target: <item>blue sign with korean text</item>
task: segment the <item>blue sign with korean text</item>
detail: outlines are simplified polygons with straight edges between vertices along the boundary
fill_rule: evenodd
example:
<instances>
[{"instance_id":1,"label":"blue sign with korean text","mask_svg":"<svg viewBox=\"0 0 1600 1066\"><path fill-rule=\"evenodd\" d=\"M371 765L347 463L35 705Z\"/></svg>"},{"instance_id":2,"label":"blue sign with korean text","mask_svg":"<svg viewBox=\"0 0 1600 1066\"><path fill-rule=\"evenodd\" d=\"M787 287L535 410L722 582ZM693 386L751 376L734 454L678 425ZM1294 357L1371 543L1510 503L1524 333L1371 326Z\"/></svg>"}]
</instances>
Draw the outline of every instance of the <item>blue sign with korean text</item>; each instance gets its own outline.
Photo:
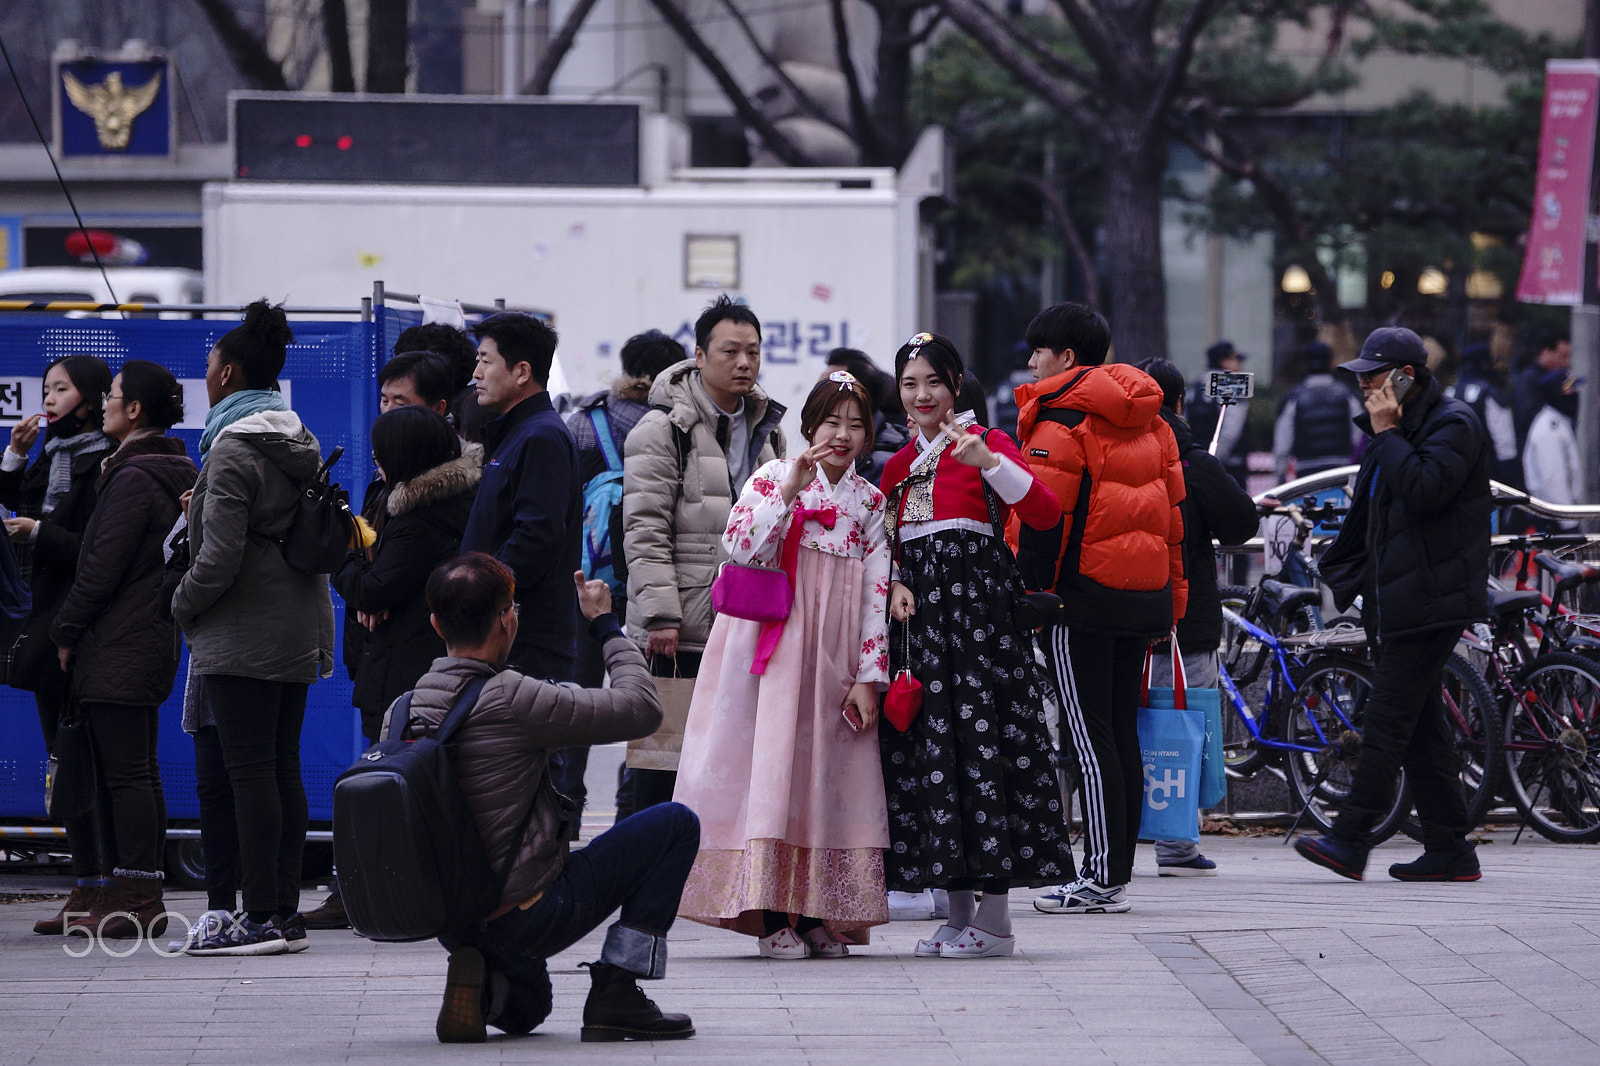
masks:
<instances>
[{"instance_id":1,"label":"blue sign with korean text","mask_svg":"<svg viewBox=\"0 0 1600 1066\"><path fill-rule=\"evenodd\" d=\"M57 92L61 155L72 157L133 155L140 156L170 156L172 149L172 96L170 63L166 57L130 62L89 59L59 64Z\"/></svg>"}]
</instances>

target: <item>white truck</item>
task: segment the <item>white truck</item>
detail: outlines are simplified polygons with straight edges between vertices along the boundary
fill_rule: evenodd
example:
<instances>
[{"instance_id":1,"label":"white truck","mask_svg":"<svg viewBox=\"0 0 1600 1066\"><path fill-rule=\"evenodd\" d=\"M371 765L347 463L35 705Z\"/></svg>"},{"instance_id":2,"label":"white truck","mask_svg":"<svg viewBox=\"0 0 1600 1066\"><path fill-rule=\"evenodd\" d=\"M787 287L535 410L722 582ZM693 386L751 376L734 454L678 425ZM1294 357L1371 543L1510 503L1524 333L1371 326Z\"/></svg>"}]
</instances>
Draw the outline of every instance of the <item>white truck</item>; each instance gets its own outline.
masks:
<instances>
[{"instance_id":1,"label":"white truck","mask_svg":"<svg viewBox=\"0 0 1600 1066\"><path fill-rule=\"evenodd\" d=\"M762 387L792 410L785 427L794 439L800 405L834 346L860 347L886 370L903 339L932 325L931 239L919 217L923 199L946 195L950 175L940 130L928 133L899 172L888 169L694 169L673 165L682 141L667 119L650 115L641 126L641 184L627 187L525 187L236 181L208 184L203 192L206 296L211 303L243 303L260 297L316 305L359 300L380 279L392 290L442 298L484 299L486 294L551 312L561 340L558 357L569 387L578 395L604 386L619 371L618 352L629 335L659 328L693 349L693 322L702 308L722 291L748 303L763 321Z\"/></svg>"}]
</instances>

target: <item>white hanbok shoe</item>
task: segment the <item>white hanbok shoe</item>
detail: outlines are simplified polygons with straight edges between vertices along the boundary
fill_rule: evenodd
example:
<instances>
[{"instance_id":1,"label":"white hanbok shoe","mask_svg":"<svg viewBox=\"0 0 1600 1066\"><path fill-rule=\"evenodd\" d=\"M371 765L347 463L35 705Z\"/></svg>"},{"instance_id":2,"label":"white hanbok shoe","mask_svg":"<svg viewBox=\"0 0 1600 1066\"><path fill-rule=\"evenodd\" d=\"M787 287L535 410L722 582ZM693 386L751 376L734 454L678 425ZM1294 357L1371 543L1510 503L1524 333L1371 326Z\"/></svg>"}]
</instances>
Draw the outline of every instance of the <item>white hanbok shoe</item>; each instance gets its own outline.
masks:
<instances>
[{"instance_id":1,"label":"white hanbok shoe","mask_svg":"<svg viewBox=\"0 0 1600 1066\"><path fill-rule=\"evenodd\" d=\"M1012 956L1016 943L1015 935L1002 936L990 933L969 925L953 940L943 943L940 948L940 957L946 959L968 959Z\"/></svg>"},{"instance_id":2,"label":"white hanbok shoe","mask_svg":"<svg viewBox=\"0 0 1600 1066\"><path fill-rule=\"evenodd\" d=\"M758 940L758 950L761 957L783 960L792 960L809 958L810 952L808 946L792 928L786 926L773 934Z\"/></svg>"},{"instance_id":3,"label":"white hanbok shoe","mask_svg":"<svg viewBox=\"0 0 1600 1066\"><path fill-rule=\"evenodd\" d=\"M936 958L941 957L941 946L945 943L953 940L961 935L963 931L947 924L939 927L932 938L922 939L917 942L914 953L917 958Z\"/></svg>"},{"instance_id":4,"label":"white hanbok shoe","mask_svg":"<svg viewBox=\"0 0 1600 1066\"><path fill-rule=\"evenodd\" d=\"M834 937L825 927L818 926L801 935L809 950L810 957L834 959L848 957L848 944Z\"/></svg>"}]
</instances>

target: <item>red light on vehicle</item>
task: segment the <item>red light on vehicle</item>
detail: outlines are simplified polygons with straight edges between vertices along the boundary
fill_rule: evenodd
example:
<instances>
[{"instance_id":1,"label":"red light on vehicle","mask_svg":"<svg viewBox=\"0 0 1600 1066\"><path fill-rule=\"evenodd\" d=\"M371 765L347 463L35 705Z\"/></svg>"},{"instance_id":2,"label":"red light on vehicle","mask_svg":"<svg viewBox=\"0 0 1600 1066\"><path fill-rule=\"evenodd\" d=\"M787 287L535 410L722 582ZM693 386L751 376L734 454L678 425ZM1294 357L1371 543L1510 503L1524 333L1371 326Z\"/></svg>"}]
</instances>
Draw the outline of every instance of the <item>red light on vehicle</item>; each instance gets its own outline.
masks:
<instances>
[{"instance_id":1,"label":"red light on vehicle","mask_svg":"<svg viewBox=\"0 0 1600 1066\"><path fill-rule=\"evenodd\" d=\"M347 151L353 146L353 137L346 135L339 137L336 143L337 148L341 151Z\"/></svg>"},{"instance_id":2,"label":"red light on vehicle","mask_svg":"<svg viewBox=\"0 0 1600 1066\"><path fill-rule=\"evenodd\" d=\"M295 138L295 143L298 148L307 148L311 146L313 142L312 137L308 134L301 134Z\"/></svg>"},{"instance_id":3,"label":"red light on vehicle","mask_svg":"<svg viewBox=\"0 0 1600 1066\"><path fill-rule=\"evenodd\" d=\"M65 239L65 249L68 255L78 259L89 256L91 248L96 255L108 256L116 246L117 238L109 232L99 230L81 231L71 232Z\"/></svg>"}]
</instances>

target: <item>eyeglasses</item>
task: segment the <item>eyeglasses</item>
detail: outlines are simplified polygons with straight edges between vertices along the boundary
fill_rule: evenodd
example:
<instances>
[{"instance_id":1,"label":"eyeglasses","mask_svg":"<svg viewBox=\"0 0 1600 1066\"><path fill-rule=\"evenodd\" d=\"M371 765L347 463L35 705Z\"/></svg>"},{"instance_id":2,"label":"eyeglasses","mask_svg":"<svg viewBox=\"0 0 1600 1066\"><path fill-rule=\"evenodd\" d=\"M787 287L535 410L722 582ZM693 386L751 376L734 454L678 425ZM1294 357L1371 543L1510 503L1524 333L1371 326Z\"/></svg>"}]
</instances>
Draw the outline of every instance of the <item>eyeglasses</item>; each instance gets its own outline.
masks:
<instances>
[{"instance_id":1,"label":"eyeglasses","mask_svg":"<svg viewBox=\"0 0 1600 1066\"><path fill-rule=\"evenodd\" d=\"M112 401L122 402L124 398L121 394L110 393L106 395L105 400L108 403Z\"/></svg>"},{"instance_id":2,"label":"eyeglasses","mask_svg":"<svg viewBox=\"0 0 1600 1066\"><path fill-rule=\"evenodd\" d=\"M1367 372L1361 372L1356 374L1357 383L1363 386L1370 386L1378 376L1388 374L1392 368L1385 367L1381 369Z\"/></svg>"},{"instance_id":3,"label":"eyeglasses","mask_svg":"<svg viewBox=\"0 0 1600 1066\"><path fill-rule=\"evenodd\" d=\"M503 616L508 612L515 616L520 617L520 605L514 602L501 609L500 614Z\"/></svg>"}]
</instances>

